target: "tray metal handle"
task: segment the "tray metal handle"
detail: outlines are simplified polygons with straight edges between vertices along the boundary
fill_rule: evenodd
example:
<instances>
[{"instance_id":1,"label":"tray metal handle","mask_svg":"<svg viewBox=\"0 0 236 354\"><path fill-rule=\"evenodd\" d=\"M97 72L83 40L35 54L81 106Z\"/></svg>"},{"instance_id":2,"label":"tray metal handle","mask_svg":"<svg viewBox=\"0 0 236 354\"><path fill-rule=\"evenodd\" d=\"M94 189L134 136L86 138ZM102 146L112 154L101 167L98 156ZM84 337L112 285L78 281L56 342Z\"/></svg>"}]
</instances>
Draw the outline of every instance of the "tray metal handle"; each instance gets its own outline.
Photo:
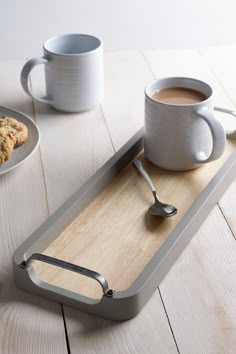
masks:
<instances>
[{"instance_id":1,"label":"tray metal handle","mask_svg":"<svg viewBox=\"0 0 236 354\"><path fill-rule=\"evenodd\" d=\"M30 256L27 261L23 261L19 266L22 268L26 269L30 264L33 260L35 260L46 263L75 272L95 280L101 285L103 293L106 296L111 297L113 296L115 291L109 288L107 280L99 273L94 271L69 262L64 261L60 259L38 253L35 253Z\"/></svg>"}]
</instances>

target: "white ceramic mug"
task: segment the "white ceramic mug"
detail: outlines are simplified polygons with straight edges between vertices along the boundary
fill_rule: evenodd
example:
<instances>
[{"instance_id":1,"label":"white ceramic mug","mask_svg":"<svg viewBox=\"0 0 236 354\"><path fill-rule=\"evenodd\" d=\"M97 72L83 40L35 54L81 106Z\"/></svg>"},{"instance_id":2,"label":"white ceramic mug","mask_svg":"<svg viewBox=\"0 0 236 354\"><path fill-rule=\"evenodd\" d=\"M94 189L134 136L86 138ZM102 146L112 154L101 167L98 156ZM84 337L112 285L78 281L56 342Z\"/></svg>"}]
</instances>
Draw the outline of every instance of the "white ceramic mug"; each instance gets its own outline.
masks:
<instances>
[{"instance_id":1,"label":"white ceramic mug","mask_svg":"<svg viewBox=\"0 0 236 354\"><path fill-rule=\"evenodd\" d=\"M226 135L223 126L216 116L213 110L213 90L208 84L202 81L190 78L180 77L170 77L161 79L150 84L146 87L145 94L145 123L144 146L145 157L156 165L165 169L180 171L193 169L205 163L218 159L224 152L226 141ZM205 100L191 104L172 104L160 102L152 98L154 92L167 88L175 88L178 87L195 90L202 93L206 98Z\"/></svg>"},{"instance_id":2,"label":"white ceramic mug","mask_svg":"<svg viewBox=\"0 0 236 354\"><path fill-rule=\"evenodd\" d=\"M79 112L88 110L93 108L102 101L104 94L103 55L103 51L102 42L97 38L90 35L80 34L65 34L50 39L46 41L43 47L44 55L41 57L30 59L23 68L21 74L21 83L24 90L27 94L39 101L48 103L53 107L59 110L69 112ZM32 92L29 83L29 75L32 69L39 64L45 64L46 97L37 97Z\"/></svg>"}]
</instances>

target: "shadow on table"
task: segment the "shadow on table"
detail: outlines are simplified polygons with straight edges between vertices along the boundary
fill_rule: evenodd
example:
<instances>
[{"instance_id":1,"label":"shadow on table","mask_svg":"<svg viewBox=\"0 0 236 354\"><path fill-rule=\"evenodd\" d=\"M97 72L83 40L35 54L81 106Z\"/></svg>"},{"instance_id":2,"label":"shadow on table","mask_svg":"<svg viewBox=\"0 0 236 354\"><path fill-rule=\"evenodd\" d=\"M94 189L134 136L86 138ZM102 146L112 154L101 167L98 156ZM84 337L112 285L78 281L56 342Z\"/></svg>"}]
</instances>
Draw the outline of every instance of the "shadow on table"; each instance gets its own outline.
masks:
<instances>
[{"instance_id":1,"label":"shadow on table","mask_svg":"<svg viewBox=\"0 0 236 354\"><path fill-rule=\"evenodd\" d=\"M84 334L98 331L99 332L109 327L113 327L119 325L120 323L124 323L124 321L115 321L104 319L94 315L77 310L50 300L27 292L16 287L13 279L13 275L5 272L5 275L1 271L0 282L0 318L1 316L1 311L5 306L9 308L12 307L16 308L18 305L21 310L22 314L25 308L26 313L33 311L35 313L45 311L53 315L65 316L66 320L70 321L70 322L75 324L78 328L79 332L83 332Z\"/></svg>"}]
</instances>

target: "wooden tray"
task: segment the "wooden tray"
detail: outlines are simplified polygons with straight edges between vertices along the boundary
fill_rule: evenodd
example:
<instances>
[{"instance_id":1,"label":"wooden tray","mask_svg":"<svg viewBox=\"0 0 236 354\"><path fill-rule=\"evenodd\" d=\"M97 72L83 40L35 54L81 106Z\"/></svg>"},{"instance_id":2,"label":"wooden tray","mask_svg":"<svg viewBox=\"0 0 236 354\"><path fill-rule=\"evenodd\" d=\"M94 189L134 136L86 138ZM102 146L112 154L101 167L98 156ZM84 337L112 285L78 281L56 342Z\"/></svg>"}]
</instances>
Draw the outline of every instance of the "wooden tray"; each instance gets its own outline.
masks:
<instances>
[{"instance_id":1,"label":"wooden tray","mask_svg":"<svg viewBox=\"0 0 236 354\"><path fill-rule=\"evenodd\" d=\"M235 141L228 141L224 156L218 160L188 172L174 172L162 170L145 160L142 150L143 142L143 130L141 130L92 177L28 239L20 247L14 254L15 279L18 285L30 291L99 315L113 319L129 319L139 312L220 197L236 174L236 153L231 154L236 145ZM132 160L137 156L142 160L156 187L161 200L175 205L178 209L178 214L170 218L160 218L151 216L147 210L153 201L153 196L143 178L132 164Z\"/></svg>"}]
</instances>

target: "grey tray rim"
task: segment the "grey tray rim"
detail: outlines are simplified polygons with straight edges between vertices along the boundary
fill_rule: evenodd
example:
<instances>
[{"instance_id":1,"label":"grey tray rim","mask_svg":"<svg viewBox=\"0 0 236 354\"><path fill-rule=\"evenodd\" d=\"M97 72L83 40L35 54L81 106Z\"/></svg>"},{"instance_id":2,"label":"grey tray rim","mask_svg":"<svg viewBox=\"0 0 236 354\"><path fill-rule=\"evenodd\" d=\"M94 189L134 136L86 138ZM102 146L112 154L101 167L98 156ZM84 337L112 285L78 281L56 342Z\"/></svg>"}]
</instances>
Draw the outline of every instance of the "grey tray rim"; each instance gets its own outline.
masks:
<instances>
[{"instance_id":1,"label":"grey tray rim","mask_svg":"<svg viewBox=\"0 0 236 354\"><path fill-rule=\"evenodd\" d=\"M119 173L136 157L143 147L143 127L103 166L82 186L17 249L13 255L14 277L17 286L31 292L99 316L114 320L127 320L137 315L149 299L167 273L208 215L226 189L236 176L236 151L232 153L228 159L193 204L166 240L131 286L127 290L114 292L111 297L105 293L99 301L68 290L47 283L38 277L30 264L24 266L33 254L42 252L74 219Z\"/></svg>"}]
</instances>

